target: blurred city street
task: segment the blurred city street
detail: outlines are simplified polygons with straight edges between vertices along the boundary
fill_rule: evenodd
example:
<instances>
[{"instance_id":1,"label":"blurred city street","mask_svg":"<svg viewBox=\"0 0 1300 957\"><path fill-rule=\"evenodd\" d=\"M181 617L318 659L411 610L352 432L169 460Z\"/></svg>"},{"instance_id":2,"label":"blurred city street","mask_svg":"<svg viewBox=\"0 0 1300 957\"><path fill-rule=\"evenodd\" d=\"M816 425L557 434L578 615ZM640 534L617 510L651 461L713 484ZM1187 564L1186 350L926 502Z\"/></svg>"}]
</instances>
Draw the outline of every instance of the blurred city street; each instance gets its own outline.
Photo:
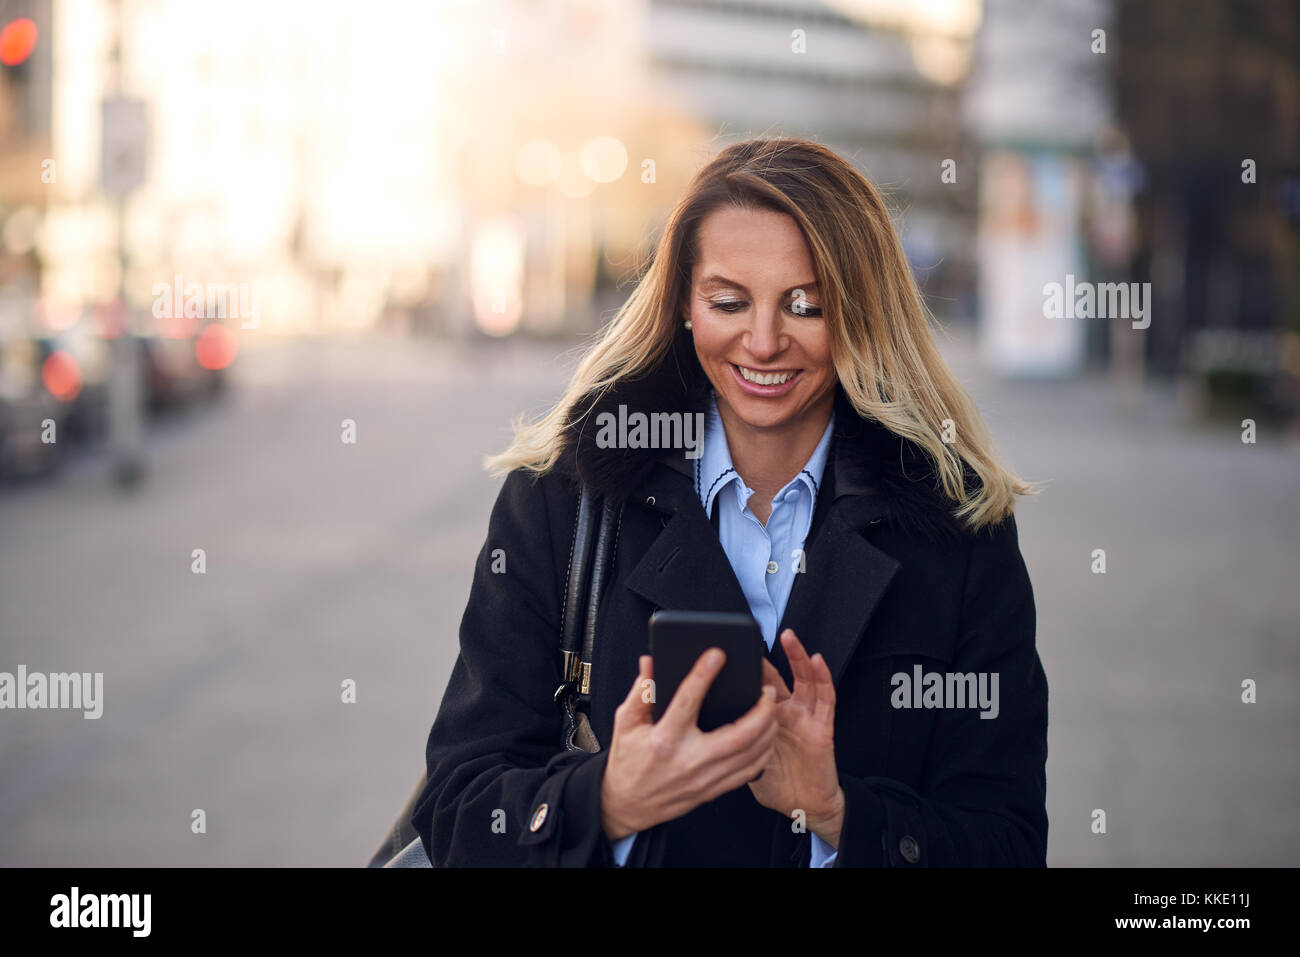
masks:
<instances>
[{"instance_id":1,"label":"blurred city street","mask_svg":"<svg viewBox=\"0 0 1300 957\"><path fill-rule=\"evenodd\" d=\"M507 448L515 420L552 409L599 331L629 332L619 357L669 334L681 307L743 312L755 305L709 298L726 284L749 298L831 296L830 354L876 353L858 367L933 428L959 403L919 367L912 279L946 360L979 408L1006 467L1042 489L1017 503L1020 543L1034 589L1038 648L1049 680L1048 864L1059 867L1300 866L1300 277L1300 5L1283 0L1178 5L1140 0L458 0L423 3L5 0L0 28L0 867L362 867L370 861L423 771L425 743L457 655L459 627L499 486L482 459ZM815 268L776 283L759 247L798 227ZM715 217L728 198L791 214L774 233ZM103 675L99 702L50 703L72 674ZM789 304L792 336L809 320Z\"/></svg>"},{"instance_id":2,"label":"blurred city street","mask_svg":"<svg viewBox=\"0 0 1300 957\"><path fill-rule=\"evenodd\" d=\"M133 495L114 488L105 450L76 459L50 480L0 485L0 601L6 669L104 672L104 717L86 721L78 711L10 711L0 741L0 865L105 866L364 865L421 772L426 735L456 654L456 631L498 483L485 475L480 457L505 446L510 419L557 399L572 363L555 359L562 347L512 340L479 344L337 337L264 342L242 355L220 402L176 414L147 432L145 484ZM1300 733L1300 589L1295 588L1300 452L1269 430L1245 445L1235 424L1185 424L1176 394L1153 386L1133 405L1096 377L1035 384L985 374L964 331L943 342L945 354L979 405L1006 459L1023 477L1047 482L1045 494L1020 506L1021 543L1037 595L1039 646L1050 684L1049 863L1056 865L1294 865L1300 861L1300 769L1293 756ZM1258 704L1242 704L1241 682L1258 683ZM356 444L339 441L344 419L356 421ZM356 680L356 704L341 702L341 682ZM207 833L191 833L191 813L205 810ZM1106 574L1090 571L1097 547L1106 550ZM206 550L206 574L190 571L197 548ZM1106 813L1106 834L1092 833L1094 808Z\"/></svg>"}]
</instances>

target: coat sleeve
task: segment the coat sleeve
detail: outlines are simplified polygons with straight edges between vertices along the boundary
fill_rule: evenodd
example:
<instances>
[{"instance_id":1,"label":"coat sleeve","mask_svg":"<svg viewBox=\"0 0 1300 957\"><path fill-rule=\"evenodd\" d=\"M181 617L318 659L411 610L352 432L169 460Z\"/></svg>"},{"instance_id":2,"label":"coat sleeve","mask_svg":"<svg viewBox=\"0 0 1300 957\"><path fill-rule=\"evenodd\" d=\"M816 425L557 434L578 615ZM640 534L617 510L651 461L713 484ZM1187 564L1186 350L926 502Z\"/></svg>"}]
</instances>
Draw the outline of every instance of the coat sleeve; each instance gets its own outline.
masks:
<instances>
[{"instance_id":1,"label":"coat sleeve","mask_svg":"<svg viewBox=\"0 0 1300 957\"><path fill-rule=\"evenodd\" d=\"M429 735L426 750L427 780L410 819L433 866L612 866L612 849L602 829L599 798L607 750L591 754L561 749L562 720L552 694L560 682L559 648L562 569L556 569L557 548L551 535L565 535L562 554L569 554L571 529L551 528L546 482L517 471L509 474L493 507L487 540L479 553L469 598L459 631L460 651Z\"/></svg>"},{"instance_id":2,"label":"coat sleeve","mask_svg":"<svg viewBox=\"0 0 1300 957\"><path fill-rule=\"evenodd\" d=\"M847 802L836 866L1045 866L1048 824L1046 811L1047 681L1035 644L1036 612L1032 588L1019 545L1015 516L1010 516L994 529L977 534L970 548L962 604L962 624L952 669L959 673L984 672L998 675L998 716L983 719L979 708L938 710L923 773L918 789L891 778L839 776Z\"/></svg>"}]
</instances>

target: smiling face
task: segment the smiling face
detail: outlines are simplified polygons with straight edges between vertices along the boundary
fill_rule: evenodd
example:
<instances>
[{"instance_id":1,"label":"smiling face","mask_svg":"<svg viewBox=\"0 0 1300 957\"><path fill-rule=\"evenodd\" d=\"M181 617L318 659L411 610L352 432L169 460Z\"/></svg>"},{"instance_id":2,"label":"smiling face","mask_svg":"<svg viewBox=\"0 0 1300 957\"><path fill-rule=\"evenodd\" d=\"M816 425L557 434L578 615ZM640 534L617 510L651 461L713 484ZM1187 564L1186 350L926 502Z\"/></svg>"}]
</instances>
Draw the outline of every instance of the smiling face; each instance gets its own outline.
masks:
<instances>
[{"instance_id":1,"label":"smiling face","mask_svg":"<svg viewBox=\"0 0 1300 957\"><path fill-rule=\"evenodd\" d=\"M790 215L770 210L725 206L708 215L699 226L697 257L685 310L691 322L696 355L716 392L719 412L730 433L735 428L785 433L792 438L810 432L820 437L830 413L837 376L831 359L830 336L821 306L812 260L800 228Z\"/></svg>"}]
</instances>

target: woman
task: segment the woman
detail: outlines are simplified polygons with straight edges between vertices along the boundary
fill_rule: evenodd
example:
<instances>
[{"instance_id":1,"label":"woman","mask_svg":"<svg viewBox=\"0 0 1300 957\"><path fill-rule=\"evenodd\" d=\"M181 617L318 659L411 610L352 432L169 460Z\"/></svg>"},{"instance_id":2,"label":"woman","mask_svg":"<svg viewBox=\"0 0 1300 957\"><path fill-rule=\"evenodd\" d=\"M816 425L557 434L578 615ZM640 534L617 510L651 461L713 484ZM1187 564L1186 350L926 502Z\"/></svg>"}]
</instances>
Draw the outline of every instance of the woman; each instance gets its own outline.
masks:
<instances>
[{"instance_id":1,"label":"woman","mask_svg":"<svg viewBox=\"0 0 1300 957\"><path fill-rule=\"evenodd\" d=\"M671 217L641 283L583 360L562 400L488 464L508 474L493 511L460 631L461 651L427 743L428 780L411 819L434 865L1041 866L1045 864L1046 679L1035 648L1035 606L1013 515L1014 496L1034 491L1000 465L974 407L939 356L913 279L879 193L856 171L826 147L796 139L760 139L728 146L699 172ZM742 719L705 734L695 725L697 706L722 663L703 655L656 724L651 717L647 617L658 608L753 613L767 644L763 696ZM589 717L600 751L561 751L558 708L560 611L580 481L623 505L618 542L600 611ZM632 448L596 426L621 412L701 414L710 427L692 449Z\"/></svg>"}]
</instances>

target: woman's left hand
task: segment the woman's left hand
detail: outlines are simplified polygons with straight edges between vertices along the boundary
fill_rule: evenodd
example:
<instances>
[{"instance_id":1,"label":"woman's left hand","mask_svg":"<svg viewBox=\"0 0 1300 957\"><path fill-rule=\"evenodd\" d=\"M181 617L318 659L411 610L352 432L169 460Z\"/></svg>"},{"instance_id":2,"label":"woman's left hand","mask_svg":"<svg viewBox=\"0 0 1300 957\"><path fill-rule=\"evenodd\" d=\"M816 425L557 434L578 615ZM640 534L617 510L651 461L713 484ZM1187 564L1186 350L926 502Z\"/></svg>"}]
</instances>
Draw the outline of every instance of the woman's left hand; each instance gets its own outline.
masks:
<instances>
[{"instance_id":1,"label":"woman's left hand","mask_svg":"<svg viewBox=\"0 0 1300 957\"><path fill-rule=\"evenodd\" d=\"M772 684L776 690L778 732L772 757L759 778L748 785L758 803L791 817L803 810L807 828L832 847L838 847L843 821L845 798L839 783L833 744L833 734L836 698L829 667L820 652L810 658L792 630L787 628L780 636L794 679L794 692L789 690L777 669L765 658L763 664L765 685Z\"/></svg>"}]
</instances>

